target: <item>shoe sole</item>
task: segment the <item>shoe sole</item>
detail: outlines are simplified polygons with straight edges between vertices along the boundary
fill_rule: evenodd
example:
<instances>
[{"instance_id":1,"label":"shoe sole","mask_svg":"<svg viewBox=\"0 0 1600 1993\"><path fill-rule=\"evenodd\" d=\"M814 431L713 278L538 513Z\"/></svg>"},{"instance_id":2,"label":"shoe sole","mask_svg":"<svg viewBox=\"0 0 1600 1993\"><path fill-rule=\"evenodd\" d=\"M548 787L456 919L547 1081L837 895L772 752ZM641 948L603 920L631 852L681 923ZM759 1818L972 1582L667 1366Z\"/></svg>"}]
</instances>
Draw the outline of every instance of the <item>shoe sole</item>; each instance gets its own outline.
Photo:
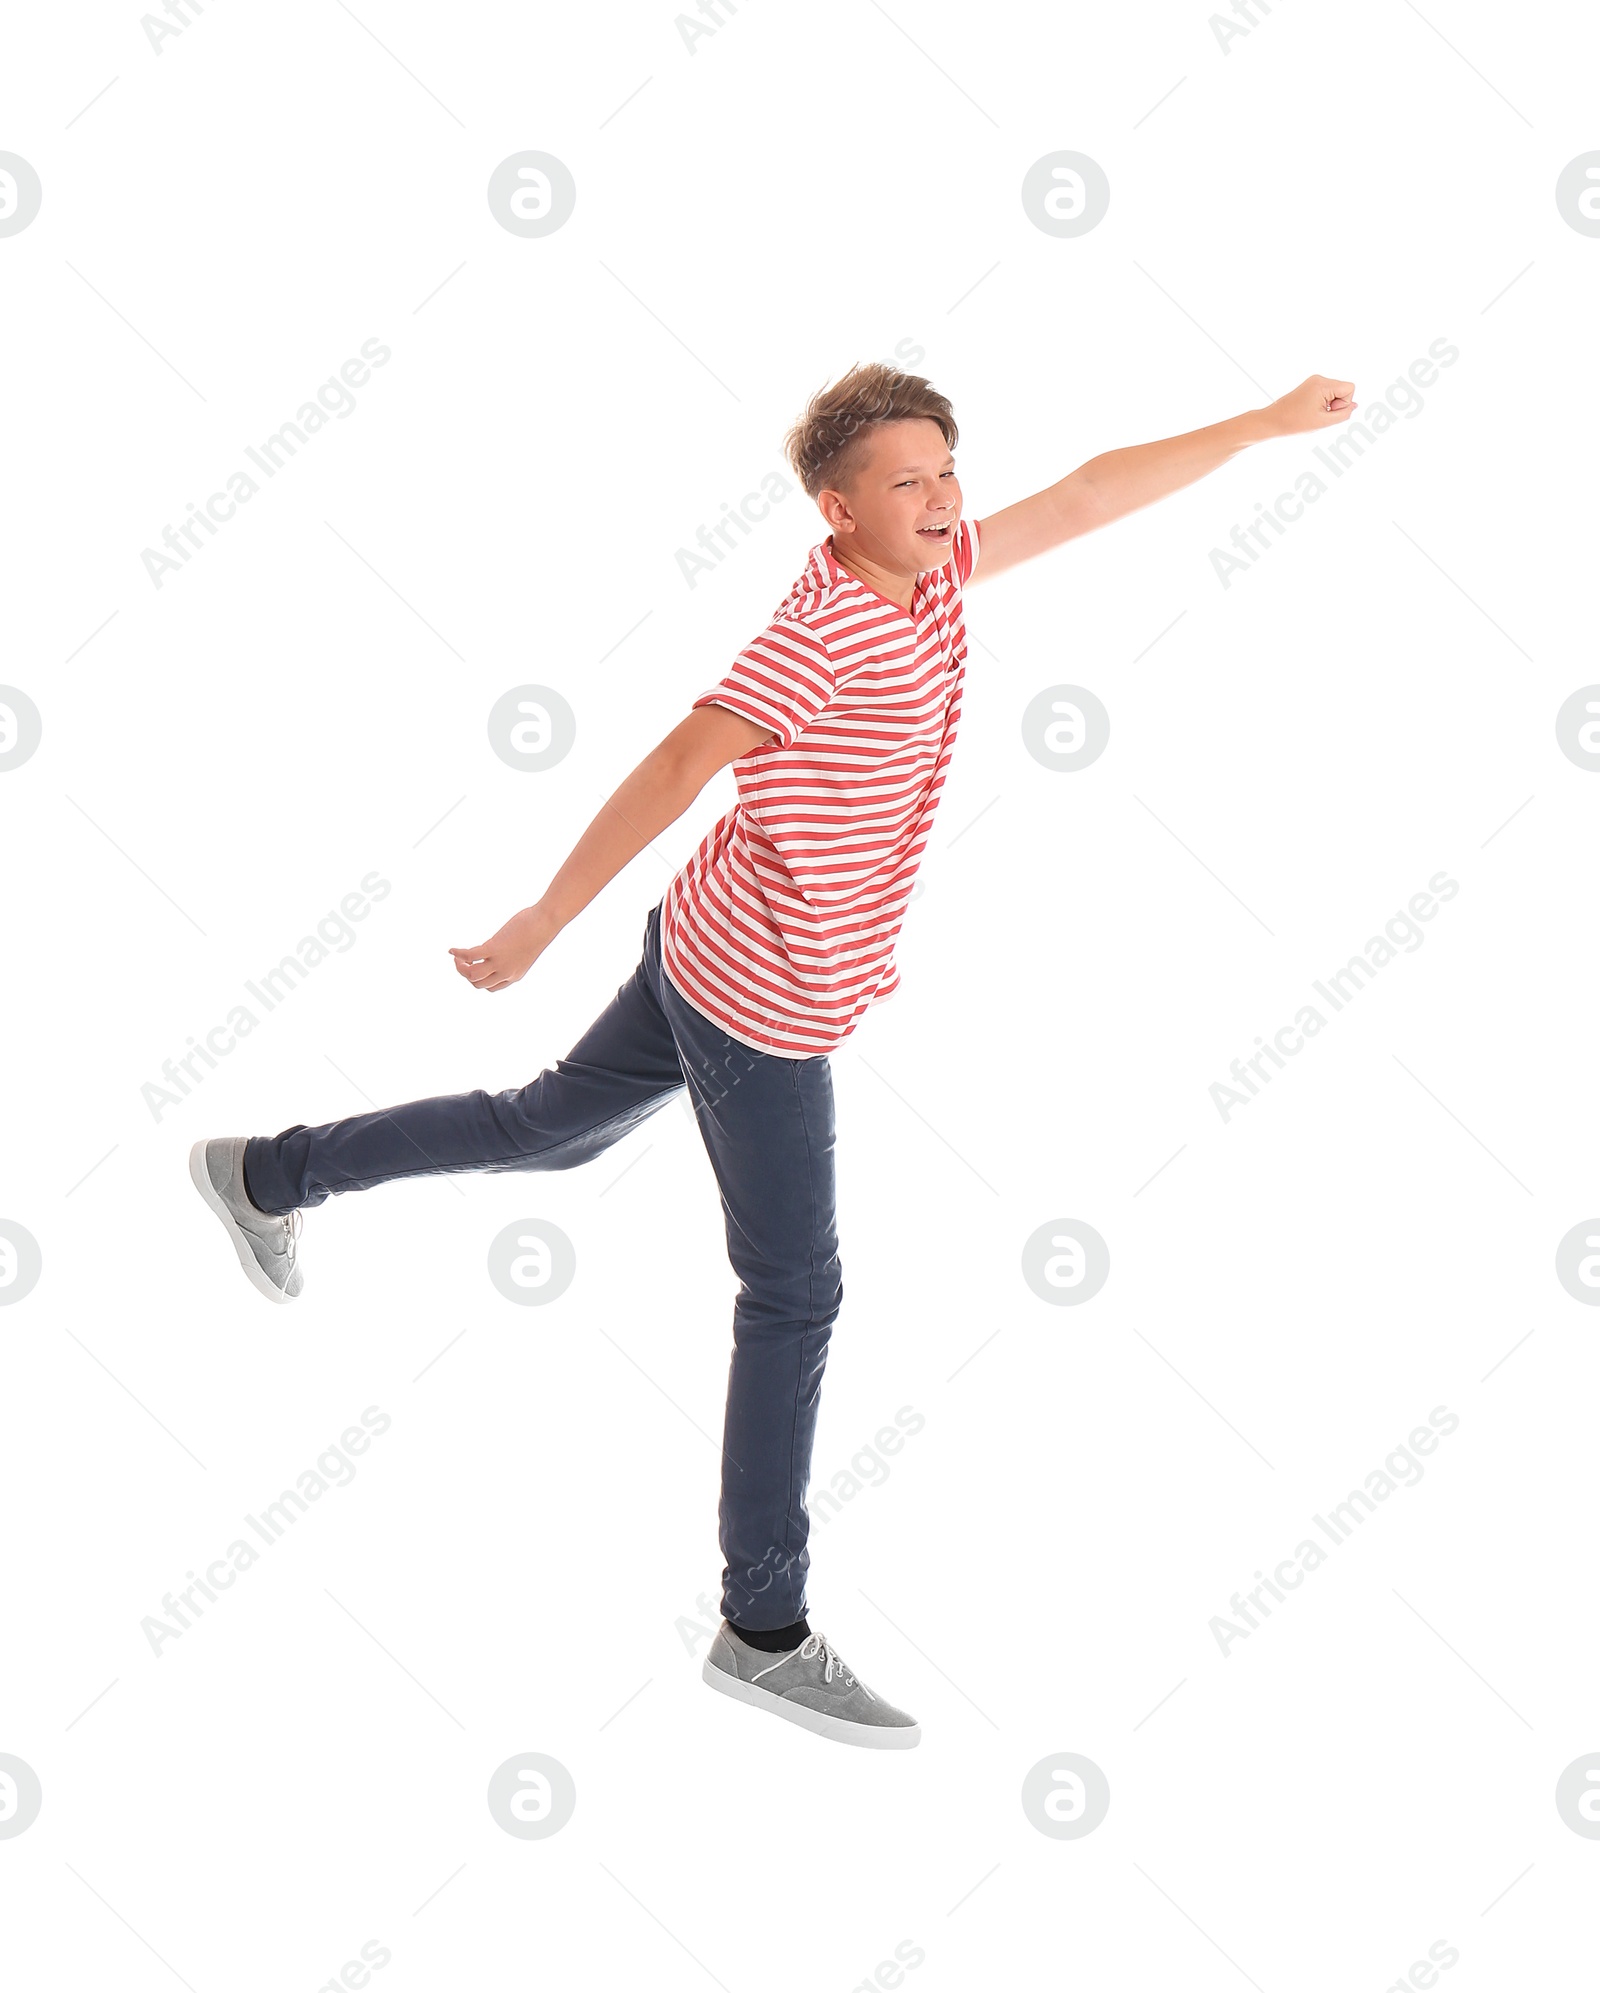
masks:
<instances>
[{"instance_id":1,"label":"shoe sole","mask_svg":"<svg viewBox=\"0 0 1600 1993\"><path fill-rule=\"evenodd\" d=\"M848 1721L806 1708L717 1668L708 1655L702 1667L702 1679L717 1691L750 1706L763 1709L818 1735L846 1745L871 1749L910 1749L920 1744L920 1725L898 1726L867 1725Z\"/></svg>"},{"instance_id":2,"label":"shoe sole","mask_svg":"<svg viewBox=\"0 0 1600 1993\"><path fill-rule=\"evenodd\" d=\"M257 1291L276 1304L285 1304L294 1299L275 1286L259 1265L246 1235L236 1221L212 1183L205 1162L206 1141L202 1140L192 1147L189 1159L189 1173L195 1187L208 1206L220 1219L234 1247L242 1269Z\"/></svg>"}]
</instances>

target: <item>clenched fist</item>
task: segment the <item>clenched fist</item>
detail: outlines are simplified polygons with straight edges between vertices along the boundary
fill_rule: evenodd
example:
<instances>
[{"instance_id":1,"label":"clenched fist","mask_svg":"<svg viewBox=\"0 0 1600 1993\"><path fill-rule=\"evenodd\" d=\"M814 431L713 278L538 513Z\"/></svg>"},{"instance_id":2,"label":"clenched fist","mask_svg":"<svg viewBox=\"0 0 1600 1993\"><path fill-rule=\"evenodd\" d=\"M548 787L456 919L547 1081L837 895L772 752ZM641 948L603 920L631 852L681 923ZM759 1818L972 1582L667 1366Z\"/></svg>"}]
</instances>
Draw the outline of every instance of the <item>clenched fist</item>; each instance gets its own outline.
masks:
<instances>
[{"instance_id":1,"label":"clenched fist","mask_svg":"<svg viewBox=\"0 0 1600 1993\"><path fill-rule=\"evenodd\" d=\"M1265 412L1275 433L1285 435L1324 428L1346 421L1355 407L1353 383L1320 376L1311 376L1290 392L1271 403Z\"/></svg>"}]
</instances>

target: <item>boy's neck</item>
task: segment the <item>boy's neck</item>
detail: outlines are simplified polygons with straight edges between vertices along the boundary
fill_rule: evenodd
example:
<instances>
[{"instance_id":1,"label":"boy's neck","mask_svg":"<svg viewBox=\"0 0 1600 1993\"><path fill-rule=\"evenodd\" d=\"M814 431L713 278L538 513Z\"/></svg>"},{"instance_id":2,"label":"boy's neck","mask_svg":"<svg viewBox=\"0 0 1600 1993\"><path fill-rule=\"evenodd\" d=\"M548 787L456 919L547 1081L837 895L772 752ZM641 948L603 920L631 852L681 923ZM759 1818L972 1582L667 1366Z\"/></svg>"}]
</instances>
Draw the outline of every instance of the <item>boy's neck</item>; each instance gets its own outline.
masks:
<instances>
[{"instance_id":1,"label":"boy's neck","mask_svg":"<svg viewBox=\"0 0 1600 1993\"><path fill-rule=\"evenodd\" d=\"M841 549L836 535L831 537L834 557L840 566L880 594L909 612L915 592L917 573L908 575L899 569L881 566L865 558L853 548L847 553Z\"/></svg>"}]
</instances>

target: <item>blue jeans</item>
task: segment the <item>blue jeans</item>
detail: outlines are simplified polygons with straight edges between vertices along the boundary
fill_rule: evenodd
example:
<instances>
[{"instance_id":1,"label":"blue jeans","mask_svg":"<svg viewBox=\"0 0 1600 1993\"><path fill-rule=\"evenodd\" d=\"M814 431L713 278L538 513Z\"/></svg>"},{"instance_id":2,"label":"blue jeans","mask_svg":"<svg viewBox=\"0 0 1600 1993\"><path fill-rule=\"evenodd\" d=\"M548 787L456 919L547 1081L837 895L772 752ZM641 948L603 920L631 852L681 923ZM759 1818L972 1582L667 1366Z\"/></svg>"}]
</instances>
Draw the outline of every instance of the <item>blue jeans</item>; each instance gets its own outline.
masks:
<instances>
[{"instance_id":1,"label":"blue jeans","mask_svg":"<svg viewBox=\"0 0 1600 1993\"><path fill-rule=\"evenodd\" d=\"M725 1419L719 1516L725 1615L734 1625L761 1631L785 1626L805 1616L809 1521L805 1500L823 1371L842 1292L835 1203L835 1121L831 1071L826 1056L792 1060L746 1048L684 999L663 972L659 905L648 914L639 968L566 1056L521 1089L434 1097L247 1142L245 1184L258 1208L279 1214L401 1177L467 1171L534 1171L572 1168L604 1152L687 1086L721 1195L730 1263L739 1279Z\"/></svg>"}]
</instances>

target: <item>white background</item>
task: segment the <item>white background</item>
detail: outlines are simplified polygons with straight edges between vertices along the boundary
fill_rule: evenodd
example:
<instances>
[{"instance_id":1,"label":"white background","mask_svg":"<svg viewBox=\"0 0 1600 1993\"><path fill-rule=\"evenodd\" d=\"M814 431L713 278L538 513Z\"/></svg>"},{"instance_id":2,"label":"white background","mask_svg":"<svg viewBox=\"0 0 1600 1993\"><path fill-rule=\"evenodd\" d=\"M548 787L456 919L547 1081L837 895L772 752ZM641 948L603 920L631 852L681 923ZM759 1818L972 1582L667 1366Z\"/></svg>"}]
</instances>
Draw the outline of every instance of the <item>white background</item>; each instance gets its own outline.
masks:
<instances>
[{"instance_id":1,"label":"white background","mask_svg":"<svg viewBox=\"0 0 1600 1993\"><path fill-rule=\"evenodd\" d=\"M1596 145L1593 21L1442 0L1358 10L1287 0L1223 54L1202 8L744 7L688 52L669 5L526 9L217 0L154 53L132 5L21 10L10 24L0 141L41 175L40 217L0 246L7 356L7 678L42 710L42 748L1 782L11 965L1 1214L40 1240L43 1279L0 1323L5 1616L0 1742L43 1782L39 1821L0 1847L6 1960L19 1987L318 1989L373 1938L392 1954L372 1984L851 1990L907 1940L926 1955L905 1984L1383 1990L1447 1940L1450 1990L1567 1982L1588 1957L1597 1847L1557 1815L1560 1770L1599 1746L1591 1560L1596 1319L1557 1284L1556 1242L1594 1214L1594 780L1557 751L1555 710L1592 679L1592 330L1600 247L1557 214L1556 174ZM185 1176L188 1145L436 1092L520 1085L564 1051L634 966L645 913L733 792L726 775L504 996L469 992L447 959L535 897L604 797L771 614L821 530L798 490L692 589L675 553L780 464L783 430L821 382L909 340L958 411L967 512L979 519L1102 450L1217 421L1326 371L1372 403L1441 337L1461 357L1306 517L1224 590L1208 555L1311 462L1311 438L1264 445L1149 512L974 590L964 731L899 955L905 985L836 1056L845 1291L816 1442L821 1486L906 1405L927 1425L813 1540L812 1621L926 1732L914 1754L848 1752L710 1695L679 1626L717 1586L716 1463L733 1289L709 1165L676 1106L576 1174L413 1181L307 1214L304 1299L274 1312L248 1286ZM393 1424L338 1488L157 1659L139 1623L372 1404ZM1441 869L1460 894L1261 1096L1223 1122L1207 1092ZM374 868L394 889L340 952L159 1122L140 1091ZM1272 1618L1223 1656L1208 1625L1440 1405L1460 1428ZM139 558L372 337L393 359L159 591ZM548 1310L510 1307L484 1272L488 1239L524 1216L558 1223L577 1245L577 1280ZM488 707L528 681L559 688L579 718L575 750L547 774L515 773L488 752ZM1109 750L1079 773L1043 769L1022 746L1023 706L1059 682L1092 688L1112 714ZM498 227L484 196L494 166L525 148L555 153L577 180L574 218L537 241ZM1112 1276L1086 1307L1050 1308L1021 1279L1022 1241L1069 1216L1106 1236ZM1100 161L1112 204L1092 234L1063 241L1032 226L1018 195L1029 165L1062 148ZM490 1772L524 1750L570 1768L578 1811L551 1840L509 1838L484 1804ZM1069 1750L1104 1768L1111 1813L1087 1839L1046 1838L1019 1802L1029 1767Z\"/></svg>"}]
</instances>

